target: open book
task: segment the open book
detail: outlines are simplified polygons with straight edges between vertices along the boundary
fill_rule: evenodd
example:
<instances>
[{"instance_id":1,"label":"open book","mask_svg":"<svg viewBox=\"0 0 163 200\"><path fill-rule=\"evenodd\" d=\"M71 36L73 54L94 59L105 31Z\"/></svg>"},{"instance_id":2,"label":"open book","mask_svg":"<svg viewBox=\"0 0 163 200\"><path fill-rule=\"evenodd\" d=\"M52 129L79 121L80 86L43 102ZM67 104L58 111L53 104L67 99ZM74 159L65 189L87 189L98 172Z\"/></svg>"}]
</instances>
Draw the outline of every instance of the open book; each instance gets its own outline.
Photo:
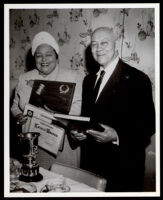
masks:
<instances>
[{"instance_id":1,"label":"open book","mask_svg":"<svg viewBox=\"0 0 163 200\"><path fill-rule=\"evenodd\" d=\"M53 116L56 118L66 119L71 120L82 121L89 122L90 121L90 117L79 116L73 115L69 115L57 113L56 112Z\"/></svg>"},{"instance_id":2,"label":"open book","mask_svg":"<svg viewBox=\"0 0 163 200\"><path fill-rule=\"evenodd\" d=\"M24 114L27 115L31 115L31 111L33 116L33 112L35 117L36 115L36 117L48 122L52 120L56 120L56 121L60 119L65 119L70 120L81 121L88 122L90 121L90 117L86 117L82 116L72 115L57 113L50 112L42 108L39 108L33 105L29 104L28 103L25 107L25 109Z\"/></svg>"}]
</instances>

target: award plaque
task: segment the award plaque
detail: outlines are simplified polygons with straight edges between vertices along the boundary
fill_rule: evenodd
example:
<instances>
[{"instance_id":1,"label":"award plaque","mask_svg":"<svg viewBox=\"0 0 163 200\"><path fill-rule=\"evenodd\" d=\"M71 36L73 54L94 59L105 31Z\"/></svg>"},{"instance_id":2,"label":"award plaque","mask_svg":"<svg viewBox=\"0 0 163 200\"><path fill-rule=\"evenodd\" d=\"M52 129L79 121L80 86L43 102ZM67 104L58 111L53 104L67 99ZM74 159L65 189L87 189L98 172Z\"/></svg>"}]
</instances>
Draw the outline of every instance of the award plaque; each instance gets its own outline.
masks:
<instances>
[{"instance_id":1,"label":"award plaque","mask_svg":"<svg viewBox=\"0 0 163 200\"><path fill-rule=\"evenodd\" d=\"M31 94L30 98L29 103L35 106L43 108L47 110L47 111L58 112L66 114L68 114L70 110L75 89L76 83L66 82L55 81L35 80L34 83Z\"/></svg>"}]
</instances>

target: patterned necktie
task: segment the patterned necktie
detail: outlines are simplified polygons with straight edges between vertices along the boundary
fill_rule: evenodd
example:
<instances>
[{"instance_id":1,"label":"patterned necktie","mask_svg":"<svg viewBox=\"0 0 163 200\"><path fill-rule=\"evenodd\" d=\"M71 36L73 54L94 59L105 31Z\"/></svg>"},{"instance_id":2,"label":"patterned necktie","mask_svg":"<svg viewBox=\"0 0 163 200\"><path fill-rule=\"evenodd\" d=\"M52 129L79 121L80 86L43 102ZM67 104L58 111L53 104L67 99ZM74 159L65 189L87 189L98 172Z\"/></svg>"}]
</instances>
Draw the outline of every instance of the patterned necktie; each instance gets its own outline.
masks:
<instances>
[{"instance_id":1,"label":"patterned necktie","mask_svg":"<svg viewBox=\"0 0 163 200\"><path fill-rule=\"evenodd\" d=\"M103 69L100 74L100 76L93 91L93 99L95 103L97 97L100 86L102 81L105 74L105 72Z\"/></svg>"}]
</instances>

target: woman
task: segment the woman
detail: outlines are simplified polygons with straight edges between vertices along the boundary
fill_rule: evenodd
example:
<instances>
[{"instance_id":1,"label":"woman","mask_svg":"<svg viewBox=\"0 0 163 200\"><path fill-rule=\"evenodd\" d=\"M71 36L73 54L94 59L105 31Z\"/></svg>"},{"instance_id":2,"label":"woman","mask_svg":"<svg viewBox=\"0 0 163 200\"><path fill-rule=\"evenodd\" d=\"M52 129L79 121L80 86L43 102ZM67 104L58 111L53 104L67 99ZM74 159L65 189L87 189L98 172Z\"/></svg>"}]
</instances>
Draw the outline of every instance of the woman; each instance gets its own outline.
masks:
<instances>
[{"instance_id":1,"label":"woman","mask_svg":"<svg viewBox=\"0 0 163 200\"><path fill-rule=\"evenodd\" d=\"M22 125L26 122L27 118L23 114L24 109L26 104L28 104L30 97L34 80L38 79L39 80L63 81L68 82L76 82L76 86L73 99L71 108L69 114L78 115L80 114L81 102L81 85L82 87L81 79L74 71L63 69L58 65L58 61L59 47L54 37L47 32L41 32L36 34L32 42L32 54L35 59L36 69L30 71L20 75L18 83L15 91L15 95L11 109L12 114L13 114L17 121L17 123ZM63 151L58 153L57 157L49 154L43 150L39 149L38 159L41 166L45 168L49 168L51 164L55 161L69 164L75 166L79 166L79 153L80 155L79 149L75 150L71 149L68 139L66 134L65 138Z\"/></svg>"}]
</instances>

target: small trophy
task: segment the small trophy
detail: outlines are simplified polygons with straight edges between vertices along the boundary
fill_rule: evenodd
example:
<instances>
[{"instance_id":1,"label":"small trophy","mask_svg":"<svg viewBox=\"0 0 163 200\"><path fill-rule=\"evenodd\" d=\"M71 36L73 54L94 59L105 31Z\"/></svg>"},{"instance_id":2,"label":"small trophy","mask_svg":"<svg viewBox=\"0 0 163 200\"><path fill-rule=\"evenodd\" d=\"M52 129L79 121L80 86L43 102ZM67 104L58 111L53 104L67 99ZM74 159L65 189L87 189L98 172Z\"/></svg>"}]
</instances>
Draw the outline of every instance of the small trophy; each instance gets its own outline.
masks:
<instances>
[{"instance_id":1,"label":"small trophy","mask_svg":"<svg viewBox=\"0 0 163 200\"><path fill-rule=\"evenodd\" d=\"M22 154L22 161L21 174L19 178L19 180L26 182L37 182L42 180L43 178L43 177L39 172L39 165L36 161L36 155L38 152L38 138L40 134L41 133L35 132L27 132L23 133L20 133L18 136L20 137L20 141L22 149L21 148Z\"/></svg>"}]
</instances>

